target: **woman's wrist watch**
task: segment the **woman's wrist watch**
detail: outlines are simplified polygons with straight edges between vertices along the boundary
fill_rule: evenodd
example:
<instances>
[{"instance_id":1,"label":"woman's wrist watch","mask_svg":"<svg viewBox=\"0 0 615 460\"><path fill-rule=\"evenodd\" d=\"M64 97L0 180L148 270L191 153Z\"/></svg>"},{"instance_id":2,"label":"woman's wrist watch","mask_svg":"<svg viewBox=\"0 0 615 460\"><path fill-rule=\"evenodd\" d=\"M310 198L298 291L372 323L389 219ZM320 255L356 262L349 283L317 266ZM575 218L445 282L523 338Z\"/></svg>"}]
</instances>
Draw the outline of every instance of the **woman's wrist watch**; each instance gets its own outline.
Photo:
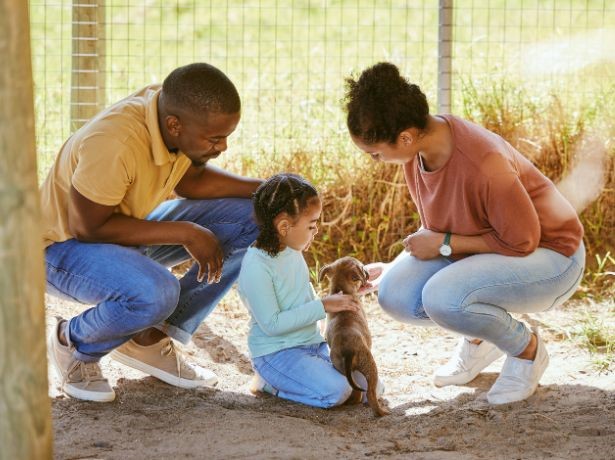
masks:
<instances>
[{"instance_id":1,"label":"woman's wrist watch","mask_svg":"<svg viewBox=\"0 0 615 460\"><path fill-rule=\"evenodd\" d=\"M447 257L451 255L452 253L452 249L450 245L451 233L447 232L444 239L443 243L439 248L439 252L442 256Z\"/></svg>"}]
</instances>

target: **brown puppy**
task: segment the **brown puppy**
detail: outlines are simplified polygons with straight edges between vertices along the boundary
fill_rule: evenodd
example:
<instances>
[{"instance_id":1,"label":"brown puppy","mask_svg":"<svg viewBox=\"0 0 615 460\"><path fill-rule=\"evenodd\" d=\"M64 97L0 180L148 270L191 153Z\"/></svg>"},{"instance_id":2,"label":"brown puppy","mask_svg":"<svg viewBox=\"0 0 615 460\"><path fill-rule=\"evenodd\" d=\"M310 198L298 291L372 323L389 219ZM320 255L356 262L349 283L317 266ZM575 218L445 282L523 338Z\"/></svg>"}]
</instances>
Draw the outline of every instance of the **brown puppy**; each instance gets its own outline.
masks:
<instances>
[{"instance_id":1,"label":"brown puppy","mask_svg":"<svg viewBox=\"0 0 615 460\"><path fill-rule=\"evenodd\" d=\"M345 311L334 313L327 313L326 339L331 350L331 359L334 366L340 373L345 374L354 392L349 401L360 401L362 389L356 385L352 377L352 370L358 370L364 375L368 383L367 394L368 403L377 417L391 413L380 406L376 392L378 373L376 364L371 353L371 336L364 311L361 306L357 312ZM357 293L360 287L366 285L369 275L361 263L357 259L350 257L344 257L322 268L319 274L319 282L327 275L330 279L329 293L333 294L341 292L354 296L359 301Z\"/></svg>"}]
</instances>

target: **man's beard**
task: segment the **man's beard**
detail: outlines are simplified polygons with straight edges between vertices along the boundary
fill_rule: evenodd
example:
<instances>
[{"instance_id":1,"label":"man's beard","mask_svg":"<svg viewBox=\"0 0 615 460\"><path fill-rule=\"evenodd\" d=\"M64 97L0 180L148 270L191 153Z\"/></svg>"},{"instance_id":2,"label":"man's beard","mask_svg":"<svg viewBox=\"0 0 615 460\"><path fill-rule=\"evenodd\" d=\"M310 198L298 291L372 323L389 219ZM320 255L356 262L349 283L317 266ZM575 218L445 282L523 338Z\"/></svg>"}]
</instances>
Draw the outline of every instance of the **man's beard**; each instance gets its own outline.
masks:
<instances>
[{"instance_id":1,"label":"man's beard","mask_svg":"<svg viewBox=\"0 0 615 460\"><path fill-rule=\"evenodd\" d=\"M192 160L192 165L195 167L205 167L209 159L205 159L207 160Z\"/></svg>"}]
</instances>

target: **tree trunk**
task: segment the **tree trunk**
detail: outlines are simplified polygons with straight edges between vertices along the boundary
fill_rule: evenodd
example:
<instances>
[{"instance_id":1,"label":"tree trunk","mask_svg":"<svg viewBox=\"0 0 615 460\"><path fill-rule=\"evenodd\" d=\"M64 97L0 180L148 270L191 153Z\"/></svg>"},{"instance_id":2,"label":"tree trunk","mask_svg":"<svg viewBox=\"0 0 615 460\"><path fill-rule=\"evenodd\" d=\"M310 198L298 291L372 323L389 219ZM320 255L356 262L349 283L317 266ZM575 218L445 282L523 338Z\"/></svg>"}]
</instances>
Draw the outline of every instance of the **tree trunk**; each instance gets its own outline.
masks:
<instances>
[{"instance_id":1,"label":"tree trunk","mask_svg":"<svg viewBox=\"0 0 615 460\"><path fill-rule=\"evenodd\" d=\"M52 437L45 339L43 250L42 245L34 131L33 96L28 5L25 0L0 0L0 140L0 459L49 459L52 455Z\"/></svg>"}]
</instances>

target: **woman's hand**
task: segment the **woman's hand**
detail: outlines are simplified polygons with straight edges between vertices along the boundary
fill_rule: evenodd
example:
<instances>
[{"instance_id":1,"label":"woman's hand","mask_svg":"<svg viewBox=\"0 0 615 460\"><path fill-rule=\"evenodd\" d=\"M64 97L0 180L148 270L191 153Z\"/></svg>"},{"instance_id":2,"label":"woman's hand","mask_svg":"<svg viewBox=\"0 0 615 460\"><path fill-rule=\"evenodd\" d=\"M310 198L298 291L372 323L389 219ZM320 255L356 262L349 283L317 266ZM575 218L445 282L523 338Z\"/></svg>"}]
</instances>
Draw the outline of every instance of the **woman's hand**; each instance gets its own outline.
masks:
<instances>
[{"instance_id":1,"label":"woman's hand","mask_svg":"<svg viewBox=\"0 0 615 460\"><path fill-rule=\"evenodd\" d=\"M326 312L331 313L339 312L344 311L358 311L359 305L357 301L350 295L344 294L340 291L339 293L327 296L321 299Z\"/></svg>"},{"instance_id":2,"label":"woman's hand","mask_svg":"<svg viewBox=\"0 0 615 460\"><path fill-rule=\"evenodd\" d=\"M406 251L410 252L413 256L419 259L424 260L432 259L440 256L439 248L443 244L445 233L440 233L425 229L422 229L408 236L403 240L403 244Z\"/></svg>"},{"instance_id":3,"label":"woman's hand","mask_svg":"<svg viewBox=\"0 0 615 460\"><path fill-rule=\"evenodd\" d=\"M364 295L378 290L380 282L388 264L380 262L373 262L375 263L366 264L364 267L367 271L369 275L367 283L362 287L361 287L357 293L359 295Z\"/></svg>"}]
</instances>

